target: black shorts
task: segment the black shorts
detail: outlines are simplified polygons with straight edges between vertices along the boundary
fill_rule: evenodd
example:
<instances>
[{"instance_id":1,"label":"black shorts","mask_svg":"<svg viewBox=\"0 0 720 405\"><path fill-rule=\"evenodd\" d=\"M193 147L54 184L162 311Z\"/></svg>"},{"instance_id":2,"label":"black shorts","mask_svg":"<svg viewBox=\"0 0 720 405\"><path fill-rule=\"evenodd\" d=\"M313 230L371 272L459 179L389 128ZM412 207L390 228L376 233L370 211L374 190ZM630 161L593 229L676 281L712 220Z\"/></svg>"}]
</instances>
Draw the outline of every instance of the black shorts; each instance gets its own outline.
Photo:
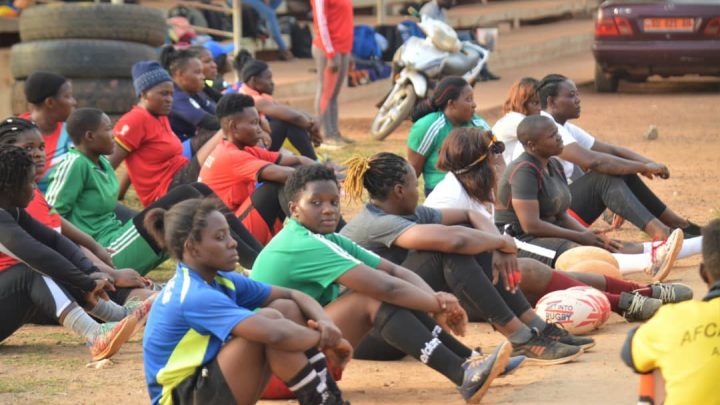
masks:
<instances>
[{"instance_id":1,"label":"black shorts","mask_svg":"<svg viewBox=\"0 0 720 405\"><path fill-rule=\"evenodd\" d=\"M174 175L168 188L168 192L169 191L178 186L197 182L201 166L196 156L193 156L186 165L181 168Z\"/></svg>"},{"instance_id":2,"label":"black shorts","mask_svg":"<svg viewBox=\"0 0 720 405\"><path fill-rule=\"evenodd\" d=\"M184 380L172 390L172 401L174 405L181 405L190 404L194 405L215 404L236 404L235 399L229 387L226 382L217 362L217 357L204 366L198 368L195 373Z\"/></svg>"}]
</instances>

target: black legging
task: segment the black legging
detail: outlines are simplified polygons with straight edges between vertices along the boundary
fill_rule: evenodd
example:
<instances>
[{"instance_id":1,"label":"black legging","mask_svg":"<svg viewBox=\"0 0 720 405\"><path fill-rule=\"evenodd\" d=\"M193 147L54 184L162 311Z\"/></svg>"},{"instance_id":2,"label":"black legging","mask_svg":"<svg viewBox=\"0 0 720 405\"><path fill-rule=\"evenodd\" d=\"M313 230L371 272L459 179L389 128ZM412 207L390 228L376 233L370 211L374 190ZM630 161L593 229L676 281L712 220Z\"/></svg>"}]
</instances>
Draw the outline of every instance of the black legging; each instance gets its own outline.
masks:
<instances>
[{"instance_id":1,"label":"black legging","mask_svg":"<svg viewBox=\"0 0 720 405\"><path fill-rule=\"evenodd\" d=\"M456 296L467 313L470 321L475 322L484 320L494 324L505 325L516 316L520 316L531 307L521 290L513 294L506 290L500 281L497 286L492 286L492 253L485 253L475 256L424 251L411 251L401 265L414 271L432 288L437 291L449 291ZM394 360L402 358L404 354L388 344L375 332L371 332L363 339L354 352L354 358L372 360Z\"/></svg>"},{"instance_id":2,"label":"black legging","mask_svg":"<svg viewBox=\"0 0 720 405\"><path fill-rule=\"evenodd\" d=\"M286 138L289 139L292 144L298 151L302 155L314 160L317 160L317 156L307 131L288 122L275 119L269 119L269 121L271 132L272 143L269 149L272 151L279 151Z\"/></svg>"},{"instance_id":3,"label":"black legging","mask_svg":"<svg viewBox=\"0 0 720 405\"><path fill-rule=\"evenodd\" d=\"M573 212L589 225L593 223L602 213L607 208L631 222L640 229L644 229L652 219L660 217L667 207L644 183L637 175L614 176L592 172L588 172L569 185L572 197L571 208Z\"/></svg>"},{"instance_id":4,"label":"black legging","mask_svg":"<svg viewBox=\"0 0 720 405\"><path fill-rule=\"evenodd\" d=\"M42 274L31 269L22 262L0 272L0 342L8 337L23 325L37 319L47 321L53 320L52 324L58 324L58 318L56 301L74 302L75 299L63 286L49 278L44 278ZM54 284L55 288L51 289L49 283Z\"/></svg>"},{"instance_id":5,"label":"black legging","mask_svg":"<svg viewBox=\"0 0 720 405\"><path fill-rule=\"evenodd\" d=\"M132 219L138 231L142 236L157 253L162 250L148 233L144 226L144 221L145 215L151 208L160 208L169 209L174 205L180 202L193 198L217 197L207 185L198 182L178 186L172 189L164 196L153 203L137 215ZM251 268L257 256L262 249L262 245L257 241L230 210L222 204L218 204L221 206L220 210L224 215L230 227L232 236L236 241L240 264L245 268Z\"/></svg>"}]
</instances>

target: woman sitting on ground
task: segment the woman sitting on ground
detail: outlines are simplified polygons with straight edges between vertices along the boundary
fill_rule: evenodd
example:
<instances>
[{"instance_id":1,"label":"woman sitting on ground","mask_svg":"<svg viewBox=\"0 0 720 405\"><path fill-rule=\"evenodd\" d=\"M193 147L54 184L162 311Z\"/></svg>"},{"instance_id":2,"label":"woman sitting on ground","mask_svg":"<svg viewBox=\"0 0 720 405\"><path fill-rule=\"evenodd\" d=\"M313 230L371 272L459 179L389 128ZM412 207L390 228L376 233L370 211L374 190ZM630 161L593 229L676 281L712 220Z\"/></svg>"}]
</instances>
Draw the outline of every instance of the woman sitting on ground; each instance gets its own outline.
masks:
<instances>
[{"instance_id":1,"label":"woman sitting on ground","mask_svg":"<svg viewBox=\"0 0 720 405\"><path fill-rule=\"evenodd\" d=\"M91 261L87 259L76 245L59 233L34 220L24 209L33 197L35 187L35 163L23 149L13 145L0 145L0 246L0 250L19 262L0 271L0 342L37 316L54 320L86 339L93 359L98 360L112 356L132 334L139 320L147 315L148 305L142 305L131 311L108 300L105 290L114 290L112 285ZM99 324L89 314L110 323ZM86 314L83 306L89 309Z\"/></svg>"},{"instance_id":2,"label":"woman sitting on ground","mask_svg":"<svg viewBox=\"0 0 720 405\"><path fill-rule=\"evenodd\" d=\"M323 142L318 122L308 114L283 104L274 101L272 95L274 91L273 77L269 65L259 60L247 61L242 70L242 76L243 85L240 89L240 93L251 96L260 115L268 120L271 132L272 143L268 149L272 151L279 151L286 140L302 155L314 160L318 159L313 146L318 146Z\"/></svg>"},{"instance_id":3,"label":"woman sitting on ground","mask_svg":"<svg viewBox=\"0 0 720 405\"><path fill-rule=\"evenodd\" d=\"M222 92L214 88L213 85L214 81L218 78L218 66L212 54L211 50L202 45L193 45L188 48L201 62L203 66L203 90L204 95L215 103L217 103L222 96Z\"/></svg>"},{"instance_id":4,"label":"woman sitting on ground","mask_svg":"<svg viewBox=\"0 0 720 405\"><path fill-rule=\"evenodd\" d=\"M526 151L508 166L501 179L498 194L498 211L495 217L497 224L509 234L524 242L532 243L555 252L555 257L551 258L532 256L551 264L564 252L579 245L597 246L615 253L643 253L644 246L636 244L624 244L609 239L587 229L568 213L571 202L571 193L561 163L555 157L563 151L563 141L553 120L540 114L524 118L518 128L518 139ZM669 272L683 244L683 232L679 229L672 232L662 246L653 250L656 257L659 253L664 260L656 260L648 270L655 281L663 280Z\"/></svg>"},{"instance_id":5,"label":"woman sitting on ground","mask_svg":"<svg viewBox=\"0 0 720 405\"><path fill-rule=\"evenodd\" d=\"M37 182L41 192L45 192L50 175L54 168L62 159L69 150L72 144L65 128L64 123L77 104L72 93L72 84L62 76L54 73L42 72L35 72L26 79L24 89L27 102L30 107L30 111L20 115L20 117L34 122L38 127L45 141L46 166L44 170L45 175Z\"/></svg>"},{"instance_id":6,"label":"woman sitting on ground","mask_svg":"<svg viewBox=\"0 0 720 405\"><path fill-rule=\"evenodd\" d=\"M607 208L626 219L645 232L653 239L660 240L667 238L674 228L681 228L686 238L700 236L700 227L675 212L658 198L639 177L667 179L670 175L668 166L658 163L626 147L611 144L594 137L585 130L567 121L579 118L581 98L574 82L563 75L552 74L545 77L538 86L543 115L553 118L565 146L557 158L561 164L569 183L572 200L570 207L574 217L584 225L589 227Z\"/></svg>"},{"instance_id":7,"label":"woman sitting on ground","mask_svg":"<svg viewBox=\"0 0 720 405\"><path fill-rule=\"evenodd\" d=\"M582 354L582 347L589 348L595 344L591 338L576 337L555 326L546 324L533 310L521 291L517 291L518 278L517 249L512 238L482 230L483 217L473 211L454 209L437 210L418 205L417 178L407 161L398 155L382 152L370 158L357 157L349 162L349 174L345 184L347 198L360 199L364 187L369 192L370 202L341 230L343 235L387 260L413 271L435 290L450 291L457 296L472 321L487 320L513 344L513 355L526 355L529 361L544 364L561 364L572 360ZM470 223L474 228L463 227Z\"/></svg>"},{"instance_id":8,"label":"woman sitting on ground","mask_svg":"<svg viewBox=\"0 0 720 405\"><path fill-rule=\"evenodd\" d=\"M346 403L327 368L324 351L341 365L349 360L352 349L320 305L310 297L298 291L268 285L254 281L234 272L238 259L236 245L224 216L218 209L219 201L192 199L173 206L168 212L160 208L149 211L145 221L157 244L167 249L178 262L176 273L163 290L148 320L143 341L143 351L146 379L152 403L253 404L257 401L272 372L292 387L301 405L341 405Z\"/></svg>"},{"instance_id":9,"label":"woman sitting on ground","mask_svg":"<svg viewBox=\"0 0 720 405\"><path fill-rule=\"evenodd\" d=\"M193 150L196 150L216 133L220 128L219 123L215 115L215 102L204 93L205 79L203 63L197 56L196 51L185 49L178 50L171 46L166 46L161 50L160 60L162 65L171 75L174 87L172 108L169 114L169 120L173 131L182 142L195 138Z\"/></svg>"},{"instance_id":10,"label":"woman sitting on ground","mask_svg":"<svg viewBox=\"0 0 720 405\"><path fill-rule=\"evenodd\" d=\"M505 149L502 156L506 165L519 156L524 151L517 139L517 128L522 119L529 115L538 115L541 111L539 96L537 90L539 82L535 78L526 77L514 83L511 88L503 106L503 116L495 124L492 128L492 133L496 136L498 140L504 143ZM497 172L502 173L502 170Z\"/></svg>"},{"instance_id":11,"label":"woman sitting on ground","mask_svg":"<svg viewBox=\"0 0 720 405\"><path fill-rule=\"evenodd\" d=\"M418 177L423 176L426 195L430 193L437 183L441 181L445 173L436 168L438 152L444 140L452 129L458 127L471 126L489 130L489 125L479 116L475 112L476 107L473 95L473 89L462 77L447 77L440 82L435 89L433 95L418 105L413 113L412 119L414 123L408 137L408 160Z\"/></svg>"},{"instance_id":12,"label":"woman sitting on ground","mask_svg":"<svg viewBox=\"0 0 720 405\"><path fill-rule=\"evenodd\" d=\"M124 269L116 270L109 252L91 237L60 216L47 202L41 192L36 187L32 201L24 210L37 221L46 226L59 232L80 246L84 254L88 258L104 273L107 278L117 288L108 294L113 301L122 305L134 300L143 300L149 297L152 292L145 288L146 282L134 269ZM34 161L36 169L36 182L43 174L46 166L45 145L44 139L35 124L25 119L12 117L4 120L0 123L0 145L15 145L25 150ZM0 253L0 269L5 269L17 263L15 258Z\"/></svg>"},{"instance_id":13,"label":"woman sitting on ground","mask_svg":"<svg viewBox=\"0 0 720 405\"><path fill-rule=\"evenodd\" d=\"M475 128L459 128L452 131L441 147L438 167L448 172L424 202L425 206L440 209L454 208L472 210L481 214L486 220L483 229L489 232L499 233L494 220L495 189L498 167L503 165L503 143L495 139L490 131L485 131ZM528 258L517 260L522 276L520 287L532 305L540 298L549 292L586 284L605 292L610 302L612 310L632 320L643 320L649 318L662 303L645 297L659 299L664 303L681 301L692 298L692 290L681 284L659 284L644 285L591 273L567 272L557 272ZM630 263L641 261L642 268L649 268L652 263L650 255L631 255L615 254L623 272L630 270ZM516 240L520 257L532 252L549 253L545 264L552 264L556 256L556 252ZM656 259L661 262L668 258L666 254Z\"/></svg>"},{"instance_id":14,"label":"woman sitting on ground","mask_svg":"<svg viewBox=\"0 0 720 405\"><path fill-rule=\"evenodd\" d=\"M298 289L310 295L321 304L354 348L370 330L375 329L388 343L441 373L456 384L463 398L469 401L479 400L488 388L490 383L504 368L509 359L510 347L506 342L502 343L489 358L472 358L473 352L444 331L438 324L463 335L467 317L454 296L441 292L435 292L419 277L410 271L381 258L335 232L340 216L340 191L334 171L320 165L299 167L287 180L285 189L292 217L284 228L260 253L251 274L251 278L271 284ZM340 286L347 287L346 293L340 293Z\"/></svg>"},{"instance_id":15,"label":"woman sitting on ground","mask_svg":"<svg viewBox=\"0 0 720 405\"><path fill-rule=\"evenodd\" d=\"M217 113L225 139L217 145L205 162L200 172L198 180L208 185L235 214L252 235L263 245L267 244L273 236L279 232L286 217L287 199L282 195L283 185L287 179L295 170L292 166L314 164L313 160L303 156L286 155L266 150L255 146L260 138L259 116L252 97L242 94L227 94L221 99L217 107Z\"/></svg>"},{"instance_id":16,"label":"woman sitting on ground","mask_svg":"<svg viewBox=\"0 0 720 405\"><path fill-rule=\"evenodd\" d=\"M106 155L112 155L116 145L113 141L111 120L99 109L83 108L74 112L68 120L68 130L76 146L61 164L62 170L58 170L51 178L47 199L57 212L113 252L112 257L116 266L134 269L144 275L167 259L164 250L153 241L144 226L144 218L149 209L158 207L166 209L179 202L188 199L214 195L206 185L198 183L185 184L174 188L132 219L124 223L117 218L111 208L117 199L118 180ZM233 226L233 236L237 239L248 232L231 212L227 212ZM247 246L238 245L238 254L255 254ZM243 263L250 266L254 257L246 258Z\"/></svg>"}]
</instances>

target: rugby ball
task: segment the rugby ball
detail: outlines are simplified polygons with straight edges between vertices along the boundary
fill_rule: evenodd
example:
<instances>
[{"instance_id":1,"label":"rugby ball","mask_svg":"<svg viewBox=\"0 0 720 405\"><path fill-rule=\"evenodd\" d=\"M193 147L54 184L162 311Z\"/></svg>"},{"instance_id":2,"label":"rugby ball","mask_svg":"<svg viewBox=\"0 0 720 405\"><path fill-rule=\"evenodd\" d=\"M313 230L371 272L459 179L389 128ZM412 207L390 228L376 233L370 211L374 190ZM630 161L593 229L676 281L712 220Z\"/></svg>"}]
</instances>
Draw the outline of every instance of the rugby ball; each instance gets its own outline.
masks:
<instances>
[{"instance_id":1,"label":"rugby ball","mask_svg":"<svg viewBox=\"0 0 720 405\"><path fill-rule=\"evenodd\" d=\"M600 260L588 260L577 263L571 267L566 271L570 272L593 273L602 275L618 279L622 279L622 276L618 268L604 261Z\"/></svg>"},{"instance_id":2,"label":"rugby ball","mask_svg":"<svg viewBox=\"0 0 720 405\"><path fill-rule=\"evenodd\" d=\"M581 262L589 260L597 260L604 261L612 265L616 268L619 268L619 263L609 251L598 247L590 246L580 246L568 250L560 255L556 261L555 268L559 270L569 271L569 268Z\"/></svg>"},{"instance_id":3,"label":"rugby ball","mask_svg":"<svg viewBox=\"0 0 720 405\"><path fill-rule=\"evenodd\" d=\"M612 310L610 303L606 295L601 291L595 288L588 286L576 286L568 289L565 291L574 291L581 292L588 295L602 310L604 315L601 325L605 323L611 314Z\"/></svg>"},{"instance_id":4,"label":"rugby ball","mask_svg":"<svg viewBox=\"0 0 720 405\"><path fill-rule=\"evenodd\" d=\"M551 292L540 299L536 306L536 314L549 323L555 323L561 326L569 332L575 335L579 335L586 334L598 328L606 321L609 316L609 302L605 305L598 297L589 292L576 290L572 291L568 290L560 290Z\"/></svg>"}]
</instances>

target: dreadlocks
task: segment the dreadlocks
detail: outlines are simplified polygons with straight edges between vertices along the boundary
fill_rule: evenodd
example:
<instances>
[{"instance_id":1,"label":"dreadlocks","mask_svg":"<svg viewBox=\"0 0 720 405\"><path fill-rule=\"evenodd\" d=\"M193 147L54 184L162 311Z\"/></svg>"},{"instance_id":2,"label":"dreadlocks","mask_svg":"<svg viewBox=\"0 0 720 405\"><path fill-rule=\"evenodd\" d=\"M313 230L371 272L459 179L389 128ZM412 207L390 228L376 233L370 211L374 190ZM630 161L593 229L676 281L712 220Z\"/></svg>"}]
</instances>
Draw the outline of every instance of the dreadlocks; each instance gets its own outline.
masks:
<instances>
[{"instance_id":1,"label":"dreadlocks","mask_svg":"<svg viewBox=\"0 0 720 405\"><path fill-rule=\"evenodd\" d=\"M389 194L391 189L398 184L404 184L409 167L405 159L395 154L386 152L381 152L369 158L362 156L356 156L344 163L347 167L347 176L344 185L345 194L350 201L360 200L362 196L363 188L366 188L371 198L381 200L385 199Z\"/></svg>"}]
</instances>

